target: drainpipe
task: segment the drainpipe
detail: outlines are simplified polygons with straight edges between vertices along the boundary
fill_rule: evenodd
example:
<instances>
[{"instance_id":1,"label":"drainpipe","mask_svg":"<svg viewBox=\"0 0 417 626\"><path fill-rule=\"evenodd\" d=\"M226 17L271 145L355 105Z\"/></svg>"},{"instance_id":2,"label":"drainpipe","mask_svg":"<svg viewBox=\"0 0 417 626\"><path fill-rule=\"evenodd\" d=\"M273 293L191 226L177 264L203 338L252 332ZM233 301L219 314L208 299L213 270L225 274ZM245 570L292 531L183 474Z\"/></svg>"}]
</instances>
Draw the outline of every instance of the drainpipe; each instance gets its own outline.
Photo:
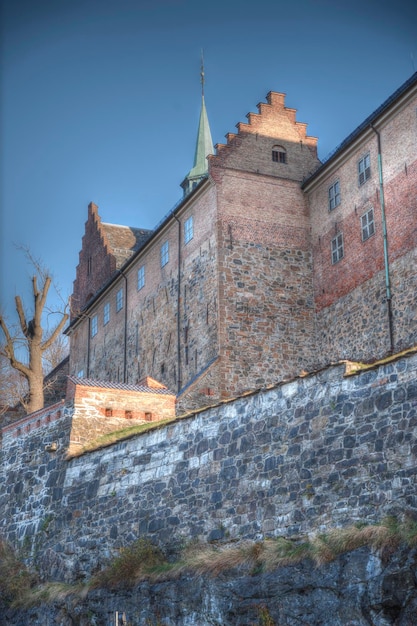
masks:
<instances>
[{"instance_id":1,"label":"drainpipe","mask_svg":"<svg viewBox=\"0 0 417 626\"><path fill-rule=\"evenodd\" d=\"M127 277L122 270L119 270L124 279L125 290L124 307L124 327L123 350L123 383L127 382L126 377L127 379L127 322L128 300Z\"/></svg>"},{"instance_id":2,"label":"drainpipe","mask_svg":"<svg viewBox=\"0 0 417 626\"><path fill-rule=\"evenodd\" d=\"M86 374L86 378L89 378L90 370L90 348L91 328L91 319L89 315L88 317L88 328L87 349L87 359Z\"/></svg>"},{"instance_id":3,"label":"drainpipe","mask_svg":"<svg viewBox=\"0 0 417 626\"><path fill-rule=\"evenodd\" d=\"M385 211L384 189L382 167L381 140L379 131L371 124L370 126L377 136L378 152L378 165L379 181L380 199L382 223L383 235L384 259L386 295L389 329L390 353L393 353L394 349L394 333L393 326L392 303L392 298L390 281L389 268L388 246L387 229Z\"/></svg>"},{"instance_id":4,"label":"drainpipe","mask_svg":"<svg viewBox=\"0 0 417 626\"><path fill-rule=\"evenodd\" d=\"M181 292L181 222L174 214L173 218L174 217L178 224L178 281L177 304L177 367L178 371L177 378L177 391L179 392L182 386L181 358L181 325L180 314Z\"/></svg>"}]
</instances>

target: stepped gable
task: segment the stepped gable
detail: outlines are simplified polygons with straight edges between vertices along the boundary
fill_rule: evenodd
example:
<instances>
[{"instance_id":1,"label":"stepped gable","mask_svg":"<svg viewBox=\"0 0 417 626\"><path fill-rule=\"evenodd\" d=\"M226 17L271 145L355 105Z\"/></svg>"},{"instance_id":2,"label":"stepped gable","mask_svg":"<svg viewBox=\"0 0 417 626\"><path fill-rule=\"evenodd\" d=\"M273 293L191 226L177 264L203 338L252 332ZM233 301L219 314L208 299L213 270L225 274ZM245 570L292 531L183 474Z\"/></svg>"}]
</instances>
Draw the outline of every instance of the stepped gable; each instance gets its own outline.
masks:
<instances>
[{"instance_id":1,"label":"stepped gable","mask_svg":"<svg viewBox=\"0 0 417 626\"><path fill-rule=\"evenodd\" d=\"M85 224L85 233L82 239L82 248L79 254L79 261L76 271L76 278L74 282L72 299L71 314L72 319L77 316L91 298L104 286L133 254L142 246L153 232L149 230L103 223L98 212L98 206L92 202L88 205L88 218Z\"/></svg>"},{"instance_id":2,"label":"stepped gable","mask_svg":"<svg viewBox=\"0 0 417 626\"><path fill-rule=\"evenodd\" d=\"M264 139L275 140L287 149L292 145L306 147L310 150L313 158L317 160L317 138L306 134L307 124L296 120L296 109L285 107L285 93L270 91L266 97L267 103L257 103L258 113L249 112L247 115L248 123L239 122L236 126L239 132L226 134L227 144L219 143L215 145L216 154L208 157L210 168L226 166L239 168L239 160L241 156L239 149L246 137L251 136L257 140ZM234 162L234 156L235 152L240 154Z\"/></svg>"}]
</instances>

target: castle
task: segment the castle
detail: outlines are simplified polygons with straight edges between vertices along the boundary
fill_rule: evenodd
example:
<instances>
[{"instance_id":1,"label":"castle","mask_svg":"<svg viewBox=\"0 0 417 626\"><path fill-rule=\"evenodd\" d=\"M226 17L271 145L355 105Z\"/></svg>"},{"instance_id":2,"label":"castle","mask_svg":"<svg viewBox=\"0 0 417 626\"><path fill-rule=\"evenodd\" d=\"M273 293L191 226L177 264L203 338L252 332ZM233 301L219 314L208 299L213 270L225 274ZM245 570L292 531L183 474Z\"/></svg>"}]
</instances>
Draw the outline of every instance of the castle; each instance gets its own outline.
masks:
<instances>
[{"instance_id":1,"label":"castle","mask_svg":"<svg viewBox=\"0 0 417 626\"><path fill-rule=\"evenodd\" d=\"M344 141L323 165L316 157L316 141L284 104L284 94L270 93L257 112L209 156L211 139L203 100L194 166L183 182L184 197L153 231L101 223L96 205L90 204L72 300L70 371L66 399L2 428L0 474L0 535L24 552L45 579L73 582L90 577L119 548L142 536L169 548L194 538L214 541L300 535L359 522L377 523L387 515L416 514L417 436L417 262L417 77L416 73ZM391 354L390 358L347 376L342 360L377 360ZM84 447L92 438L123 431L117 442ZM141 431L127 432L126 426L149 421L159 422Z\"/></svg>"},{"instance_id":2,"label":"castle","mask_svg":"<svg viewBox=\"0 0 417 626\"><path fill-rule=\"evenodd\" d=\"M249 113L247 123L238 123L237 132L227 134L227 142L213 148L203 96L194 165L182 184L184 196L153 231L102 223L96 204L90 203L72 297L72 319L67 332L70 337L70 373L75 376L135 385L149 375L176 393L179 411L199 408L344 359L371 361L416 344L417 334L417 159L417 72L347 137L323 164L317 158L317 139L306 134L306 124L296 120L296 111L286 107L283 93L270 92L256 113Z\"/></svg>"}]
</instances>

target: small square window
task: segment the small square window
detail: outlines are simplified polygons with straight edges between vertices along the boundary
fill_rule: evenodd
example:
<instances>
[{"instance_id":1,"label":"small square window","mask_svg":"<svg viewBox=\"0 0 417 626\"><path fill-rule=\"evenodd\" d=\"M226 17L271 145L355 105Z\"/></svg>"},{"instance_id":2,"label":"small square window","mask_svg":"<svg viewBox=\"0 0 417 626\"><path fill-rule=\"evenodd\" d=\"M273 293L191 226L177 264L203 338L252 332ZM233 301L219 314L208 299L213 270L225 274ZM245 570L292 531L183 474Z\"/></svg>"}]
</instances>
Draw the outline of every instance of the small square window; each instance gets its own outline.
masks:
<instances>
[{"instance_id":1,"label":"small square window","mask_svg":"<svg viewBox=\"0 0 417 626\"><path fill-rule=\"evenodd\" d=\"M93 337L97 334L98 330L98 319L97 315L96 315L91 318L91 337Z\"/></svg>"},{"instance_id":2,"label":"small square window","mask_svg":"<svg viewBox=\"0 0 417 626\"><path fill-rule=\"evenodd\" d=\"M145 266L141 266L138 270L137 279L137 289L139 290L143 288L145 284Z\"/></svg>"},{"instance_id":3,"label":"small square window","mask_svg":"<svg viewBox=\"0 0 417 626\"><path fill-rule=\"evenodd\" d=\"M122 288L117 292L116 297L116 309L117 313L119 311L123 308L123 290Z\"/></svg>"},{"instance_id":4,"label":"small square window","mask_svg":"<svg viewBox=\"0 0 417 626\"><path fill-rule=\"evenodd\" d=\"M330 211L334 209L339 205L341 201L340 192L340 184L337 180L334 184L329 187L328 193L328 197L329 205L328 203L329 211Z\"/></svg>"},{"instance_id":5,"label":"small square window","mask_svg":"<svg viewBox=\"0 0 417 626\"><path fill-rule=\"evenodd\" d=\"M335 264L343 258L344 254L343 234L339 233L336 237L332 239L331 246L332 260L332 264Z\"/></svg>"},{"instance_id":6,"label":"small square window","mask_svg":"<svg viewBox=\"0 0 417 626\"><path fill-rule=\"evenodd\" d=\"M363 184L369 179L371 175L370 164L370 157L369 153L359 160L358 165L359 185Z\"/></svg>"},{"instance_id":7,"label":"small square window","mask_svg":"<svg viewBox=\"0 0 417 626\"><path fill-rule=\"evenodd\" d=\"M104 305L103 312L103 325L105 325L109 323L110 319L110 303L108 302Z\"/></svg>"},{"instance_id":8,"label":"small square window","mask_svg":"<svg viewBox=\"0 0 417 626\"><path fill-rule=\"evenodd\" d=\"M362 241L365 241L371 237L375 232L374 213L371 207L365 214L361 216Z\"/></svg>"},{"instance_id":9,"label":"small square window","mask_svg":"<svg viewBox=\"0 0 417 626\"><path fill-rule=\"evenodd\" d=\"M169 259L169 243L167 240L161 247L161 267L163 267L168 263Z\"/></svg>"},{"instance_id":10,"label":"small square window","mask_svg":"<svg viewBox=\"0 0 417 626\"><path fill-rule=\"evenodd\" d=\"M186 245L192 238L193 240L193 216L191 216L185 221L184 226L184 241Z\"/></svg>"}]
</instances>

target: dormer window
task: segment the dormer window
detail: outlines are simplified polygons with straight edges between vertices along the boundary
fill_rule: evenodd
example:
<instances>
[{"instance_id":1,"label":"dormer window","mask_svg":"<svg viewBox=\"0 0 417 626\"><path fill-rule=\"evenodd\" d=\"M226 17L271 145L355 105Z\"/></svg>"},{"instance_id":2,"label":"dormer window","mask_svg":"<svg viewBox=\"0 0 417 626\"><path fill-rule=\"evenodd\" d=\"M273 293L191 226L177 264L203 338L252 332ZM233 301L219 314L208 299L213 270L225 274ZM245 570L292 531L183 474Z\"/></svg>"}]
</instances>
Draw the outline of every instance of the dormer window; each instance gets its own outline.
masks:
<instances>
[{"instance_id":1,"label":"dormer window","mask_svg":"<svg viewBox=\"0 0 417 626\"><path fill-rule=\"evenodd\" d=\"M287 154L285 148L281 146L274 146L272 149L272 161L274 162L286 164L287 162Z\"/></svg>"}]
</instances>

